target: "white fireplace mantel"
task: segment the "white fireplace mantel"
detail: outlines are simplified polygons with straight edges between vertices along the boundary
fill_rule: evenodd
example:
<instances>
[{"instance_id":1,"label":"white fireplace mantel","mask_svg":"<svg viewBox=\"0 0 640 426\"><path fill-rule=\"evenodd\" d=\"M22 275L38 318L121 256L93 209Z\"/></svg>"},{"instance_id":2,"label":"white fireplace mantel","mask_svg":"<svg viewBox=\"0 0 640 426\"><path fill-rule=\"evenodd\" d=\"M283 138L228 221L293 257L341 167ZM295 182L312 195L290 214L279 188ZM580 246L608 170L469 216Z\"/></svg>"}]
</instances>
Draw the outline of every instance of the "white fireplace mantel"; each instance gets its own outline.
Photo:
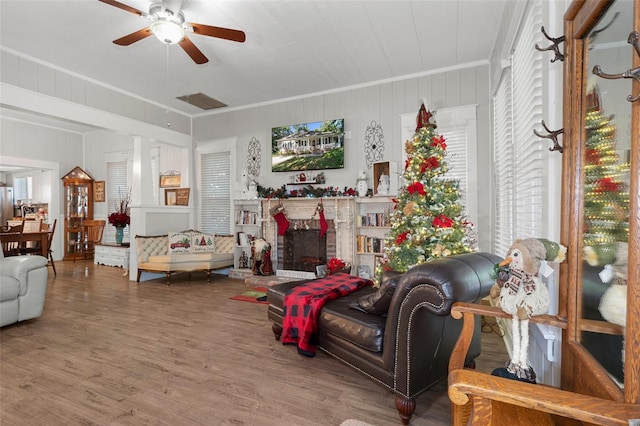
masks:
<instances>
[{"instance_id":1,"label":"white fireplace mantel","mask_svg":"<svg viewBox=\"0 0 640 426\"><path fill-rule=\"evenodd\" d=\"M292 226L302 225L307 221L318 220L319 216L316 211L320 202L324 210L325 220L332 221L336 234L336 256L353 264L355 257L354 245L355 239L354 213L355 209L355 202L353 197L302 198L273 199L262 199L263 223L262 234L266 241L270 243L272 248L272 253L278 253L278 240L277 236L278 226L271 213L271 209L283 205L285 214ZM277 270L277 258L271 259L274 264L274 270Z\"/></svg>"}]
</instances>

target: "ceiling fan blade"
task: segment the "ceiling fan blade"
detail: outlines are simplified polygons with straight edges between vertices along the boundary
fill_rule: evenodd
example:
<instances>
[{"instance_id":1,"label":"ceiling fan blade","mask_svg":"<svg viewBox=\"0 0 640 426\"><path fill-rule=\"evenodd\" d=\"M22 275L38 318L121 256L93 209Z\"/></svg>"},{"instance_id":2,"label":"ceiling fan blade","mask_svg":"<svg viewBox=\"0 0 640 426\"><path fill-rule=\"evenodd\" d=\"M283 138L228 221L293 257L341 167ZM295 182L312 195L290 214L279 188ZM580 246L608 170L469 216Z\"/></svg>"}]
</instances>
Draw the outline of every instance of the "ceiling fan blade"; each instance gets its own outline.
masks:
<instances>
[{"instance_id":1,"label":"ceiling fan blade","mask_svg":"<svg viewBox=\"0 0 640 426\"><path fill-rule=\"evenodd\" d=\"M197 48L189 38L185 36L183 40L178 43L186 53L198 64L203 64L208 62L208 58Z\"/></svg>"},{"instance_id":2,"label":"ceiling fan blade","mask_svg":"<svg viewBox=\"0 0 640 426\"><path fill-rule=\"evenodd\" d=\"M153 34L148 26L147 28L142 29L113 41L116 45L127 46L132 44Z\"/></svg>"},{"instance_id":3,"label":"ceiling fan blade","mask_svg":"<svg viewBox=\"0 0 640 426\"><path fill-rule=\"evenodd\" d=\"M207 25L195 23L189 23L192 27L195 34L203 35L225 39L243 43L246 39L245 33L243 31Z\"/></svg>"},{"instance_id":4,"label":"ceiling fan blade","mask_svg":"<svg viewBox=\"0 0 640 426\"><path fill-rule=\"evenodd\" d=\"M134 14L141 16L143 16L143 12L139 10L114 0L97 0L99 1L121 9Z\"/></svg>"}]
</instances>

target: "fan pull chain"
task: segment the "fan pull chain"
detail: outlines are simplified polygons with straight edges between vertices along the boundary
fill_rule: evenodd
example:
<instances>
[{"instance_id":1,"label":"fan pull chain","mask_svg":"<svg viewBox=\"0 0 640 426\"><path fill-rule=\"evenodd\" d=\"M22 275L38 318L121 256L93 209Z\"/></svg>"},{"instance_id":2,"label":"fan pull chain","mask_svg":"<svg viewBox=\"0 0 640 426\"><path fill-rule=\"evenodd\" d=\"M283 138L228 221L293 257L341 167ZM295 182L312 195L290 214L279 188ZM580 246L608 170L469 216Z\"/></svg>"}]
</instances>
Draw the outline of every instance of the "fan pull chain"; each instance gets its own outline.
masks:
<instances>
[{"instance_id":1,"label":"fan pull chain","mask_svg":"<svg viewBox=\"0 0 640 426\"><path fill-rule=\"evenodd\" d=\"M167 43L166 48L166 82L165 86L169 91L169 46ZM169 118L169 111L167 108L165 111L167 119L167 127L171 127L171 124Z\"/></svg>"}]
</instances>

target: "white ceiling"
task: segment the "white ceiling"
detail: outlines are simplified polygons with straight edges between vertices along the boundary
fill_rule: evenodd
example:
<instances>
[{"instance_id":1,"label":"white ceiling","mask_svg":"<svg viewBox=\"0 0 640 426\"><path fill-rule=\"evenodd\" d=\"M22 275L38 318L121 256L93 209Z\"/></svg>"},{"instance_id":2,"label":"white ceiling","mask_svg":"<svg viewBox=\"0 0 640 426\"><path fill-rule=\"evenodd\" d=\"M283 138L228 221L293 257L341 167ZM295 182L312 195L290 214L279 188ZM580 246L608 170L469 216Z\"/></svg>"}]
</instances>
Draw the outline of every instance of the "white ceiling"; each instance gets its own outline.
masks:
<instances>
[{"instance_id":1,"label":"white ceiling","mask_svg":"<svg viewBox=\"0 0 640 426\"><path fill-rule=\"evenodd\" d=\"M208 64L196 65L178 45L166 46L152 36L126 47L113 44L112 40L146 27L149 22L144 18L95 0L0 0L0 48L38 60L190 115L201 114L202 110L174 98L179 96L201 92L234 108L376 82L487 59L489 59L506 0L424 0L420 1L308 0L184 0L182 7L187 21L242 30L246 33L246 43L239 43L193 34L189 38L209 59ZM151 2L139 0L121 0L125 4L146 12Z\"/></svg>"}]
</instances>

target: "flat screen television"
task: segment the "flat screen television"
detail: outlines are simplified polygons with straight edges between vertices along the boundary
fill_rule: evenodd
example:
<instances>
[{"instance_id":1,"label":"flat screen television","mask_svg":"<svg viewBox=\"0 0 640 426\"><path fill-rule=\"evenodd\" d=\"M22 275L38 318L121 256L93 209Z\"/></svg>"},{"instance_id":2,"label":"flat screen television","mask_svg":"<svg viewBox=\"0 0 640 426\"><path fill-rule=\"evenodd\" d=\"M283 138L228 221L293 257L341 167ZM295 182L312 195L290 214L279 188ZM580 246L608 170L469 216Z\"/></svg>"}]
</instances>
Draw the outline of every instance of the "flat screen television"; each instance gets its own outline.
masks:
<instances>
[{"instance_id":1,"label":"flat screen television","mask_svg":"<svg viewBox=\"0 0 640 426\"><path fill-rule=\"evenodd\" d=\"M276 127L272 128L272 172L285 172L311 170L339 169L344 167L344 119L328 120Z\"/></svg>"}]
</instances>

